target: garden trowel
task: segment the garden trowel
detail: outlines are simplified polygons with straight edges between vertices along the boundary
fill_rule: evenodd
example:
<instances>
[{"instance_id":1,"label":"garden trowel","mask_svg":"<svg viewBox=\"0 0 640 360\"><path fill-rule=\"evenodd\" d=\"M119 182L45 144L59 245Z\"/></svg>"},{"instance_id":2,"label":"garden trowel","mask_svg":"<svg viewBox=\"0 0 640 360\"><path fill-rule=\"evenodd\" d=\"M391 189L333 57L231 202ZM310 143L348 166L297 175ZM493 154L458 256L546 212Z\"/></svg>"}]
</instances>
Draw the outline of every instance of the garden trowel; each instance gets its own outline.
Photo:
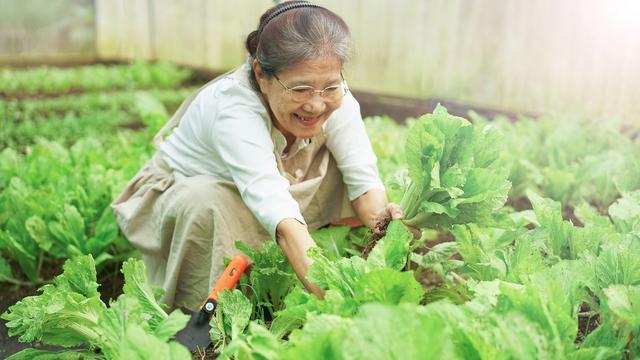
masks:
<instances>
[{"instance_id":1,"label":"garden trowel","mask_svg":"<svg viewBox=\"0 0 640 360\"><path fill-rule=\"evenodd\" d=\"M193 352L200 348L206 348L211 344L211 340L209 332L211 328L210 323L211 316L215 313L217 306L218 293L225 289L232 289L238 281L249 263L246 258L238 255L234 257L226 268L209 294L207 299L197 312L193 312L185 308L180 308L184 313L192 315L186 327L176 334L176 340Z\"/></svg>"}]
</instances>

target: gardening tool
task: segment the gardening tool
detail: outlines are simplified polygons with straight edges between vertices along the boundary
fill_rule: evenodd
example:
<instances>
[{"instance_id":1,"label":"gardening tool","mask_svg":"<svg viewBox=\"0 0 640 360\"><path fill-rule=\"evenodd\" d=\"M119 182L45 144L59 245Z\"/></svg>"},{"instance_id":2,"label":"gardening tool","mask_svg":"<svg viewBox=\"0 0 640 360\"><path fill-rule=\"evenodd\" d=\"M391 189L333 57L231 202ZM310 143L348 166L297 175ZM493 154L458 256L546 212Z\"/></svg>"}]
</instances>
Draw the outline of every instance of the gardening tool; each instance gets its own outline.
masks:
<instances>
[{"instance_id":1,"label":"gardening tool","mask_svg":"<svg viewBox=\"0 0 640 360\"><path fill-rule=\"evenodd\" d=\"M248 265L248 260L244 257L239 255L234 257L226 268L209 294L207 299L197 312L193 312L185 308L180 308L184 313L192 315L186 327L176 334L176 340L193 352L200 348L206 348L211 344L211 340L209 332L211 328L210 321L212 314L216 311L217 305L218 292L227 289L232 289L238 281Z\"/></svg>"}]
</instances>

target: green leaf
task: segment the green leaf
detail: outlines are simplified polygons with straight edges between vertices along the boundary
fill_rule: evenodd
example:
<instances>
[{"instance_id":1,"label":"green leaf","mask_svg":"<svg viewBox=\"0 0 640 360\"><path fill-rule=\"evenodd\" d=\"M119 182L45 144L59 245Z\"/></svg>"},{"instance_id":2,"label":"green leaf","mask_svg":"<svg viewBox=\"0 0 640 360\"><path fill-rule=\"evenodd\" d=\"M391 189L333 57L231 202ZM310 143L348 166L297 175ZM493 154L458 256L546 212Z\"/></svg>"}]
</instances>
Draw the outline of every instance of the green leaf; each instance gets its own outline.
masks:
<instances>
[{"instance_id":1,"label":"green leaf","mask_svg":"<svg viewBox=\"0 0 640 360\"><path fill-rule=\"evenodd\" d=\"M1 255L0 257L0 282L4 282L13 280L14 278L12 270L10 265Z\"/></svg>"},{"instance_id":2,"label":"green leaf","mask_svg":"<svg viewBox=\"0 0 640 360\"><path fill-rule=\"evenodd\" d=\"M327 290L323 300L319 300L315 295L309 294L299 287L287 296L286 301L287 305L285 309L277 313L278 318L291 319L286 321L293 321L293 319L303 322L308 318L309 314L333 314L347 317L352 316L357 312L358 305L352 296L346 296L341 292L337 290Z\"/></svg>"},{"instance_id":3,"label":"green leaf","mask_svg":"<svg viewBox=\"0 0 640 360\"><path fill-rule=\"evenodd\" d=\"M448 203L443 204L432 202L425 202L420 205L420 211L429 213L438 214L445 214L450 217L453 218L457 217L460 212L460 210L453 205L451 201L446 202Z\"/></svg>"},{"instance_id":4,"label":"green leaf","mask_svg":"<svg viewBox=\"0 0 640 360\"><path fill-rule=\"evenodd\" d=\"M73 350L51 351L27 348L6 358L6 360L83 360L104 359L103 356L92 351L84 350Z\"/></svg>"},{"instance_id":5,"label":"green leaf","mask_svg":"<svg viewBox=\"0 0 640 360\"><path fill-rule=\"evenodd\" d=\"M621 359L621 354L617 351L611 348L605 347L591 347L589 348L582 348L578 349L574 352L567 354L567 360L606 360Z\"/></svg>"},{"instance_id":6,"label":"green leaf","mask_svg":"<svg viewBox=\"0 0 640 360\"><path fill-rule=\"evenodd\" d=\"M42 250L46 251L50 251L53 245L53 242L49 235L45 221L41 217L37 216L31 216L25 223L25 227L30 235L38 244Z\"/></svg>"},{"instance_id":7,"label":"green leaf","mask_svg":"<svg viewBox=\"0 0 640 360\"><path fill-rule=\"evenodd\" d=\"M347 334L351 331L352 320L333 315L317 315L310 314L306 323L303 329L293 331L289 338L290 345L282 354L282 359L337 359L344 358L342 355L341 343Z\"/></svg>"},{"instance_id":8,"label":"green leaf","mask_svg":"<svg viewBox=\"0 0 640 360\"><path fill-rule=\"evenodd\" d=\"M610 245L605 247L596 260L594 264L596 277L600 288L605 288L614 285L640 285L640 253L636 253L632 251L624 245Z\"/></svg>"},{"instance_id":9,"label":"green leaf","mask_svg":"<svg viewBox=\"0 0 640 360\"><path fill-rule=\"evenodd\" d=\"M193 359L188 349L176 342L167 343L145 332L142 327L134 324L127 328L125 337L122 340L119 350L119 355L121 359L143 360L163 359L172 360L178 360L183 359L188 360Z\"/></svg>"},{"instance_id":10,"label":"green leaf","mask_svg":"<svg viewBox=\"0 0 640 360\"><path fill-rule=\"evenodd\" d=\"M452 198L459 196L463 194L461 187L465 184L466 180L465 174L458 164L454 164L443 172L441 183L441 187L447 189L457 189L449 192Z\"/></svg>"},{"instance_id":11,"label":"green leaf","mask_svg":"<svg viewBox=\"0 0 640 360\"><path fill-rule=\"evenodd\" d=\"M95 226L95 235L88 239L85 245L85 249L90 253L96 257L102 254L113 242L117 238L119 233L119 229L115 219L114 213L110 207L106 207Z\"/></svg>"},{"instance_id":12,"label":"green leaf","mask_svg":"<svg viewBox=\"0 0 640 360\"><path fill-rule=\"evenodd\" d=\"M336 227L332 227L322 228L312 232L311 235L313 239L319 247L325 250L325 254L330 258L337 258L345 256L346 250L349 246L348 238L351 228L348 226L338 226Z\"/></svg>"},{"instance_id":13,"label":"green leaf","mask_svg":"<svg viewBox=\"0 0 640 360\"><path fill-rule=\"evenodd\" d=\"M67 261L63 266L63 273L55 278L54 281L55 286L62 290L78 293L88 298L95 297L100 295L97 289L99 285L96 279L97 277L94 260L91 256L80 256Z\"/></svg>"},{"instance_id":14,"label":"green leaf","mask_svg":"<svg viewBox=\"0 0 640 360\"><path fill-rule=\"evenodd\" d=\"M164 318L153 331L153 335L161 340L166 341L173 339L177 332L185 328L190 318L189 316L183 313L179 310L175 310L170 313L168 317Z\"/></svg>"},{"instance_id":15,"label":"green leaf","mask_svg":"<svg viewBox=\"0 0 640 360\"><path fill-rule=\"evenodd\" d=\"M152 329L156 329L168 315L166 313L158 303L155 298L155 294L148 283L145 271L144 263L140 260L132 258L123 263L122 270L125 280L123 288L123 293L135 298L139 301L145 312L149 317L149 323Z\"/></svg>"},{"instance_id":16,"label":"green leaf","mask_svg":"<svg viewBox=\"0 0 640 360\"><path fill-rule=\"evenodd\" d=\"M284 307L284 299L289 292L300 282L294 274L287 259L279 246L273 241L265 242L261 249L255 250L251 248L246 244L240 241L235 243L236 248L241 251L253 260L253 266L249 278L251 285L252 293L252 297L256 306L257 318L261 318L264 320L267 316L262 313L265 308L269 314L269 317L273 318L274 314Z\"/></svg>"},{"instance_id":17,"label":"green leaf","mask_svg":"<svg viewBox=\"0 0 640 360\"><path fill-rule=\"evenodd\" d=\"M145 327L145 331L149 331L149 326L146 320L146 316L138 300L126 294L121 294L117 300L112 302L110 306L98 320L98 328L102 336L101 351L108 358L119 358L119 347L122 340L126 335L127 328L131 325L135 325Z\"/></svg>"},{"instance_id":18,"label":"green leaf","mask_svg":"<svg viewBox=\"0 0 640 360\"><path fill-rule=\"evenodd\" d=\"M28 251L20 240L7 231L0 230L0 244L11 254L11 258L15 259L18 263L22 271L31 281L35 281L39 280L38 265L38 259L39 253L33 253Z\"/></svg>"},{"instance_id":19,"label":"green leaf","mask_svg":"<svg viewBox=\"0 0 640 360\"><path fill-rule=\"evenodd\" d=\"M585 289L563 288L566 286L579 287L579 283L570 281L564 282L557 282L548 275L541 277L540 281L519 289L501 285L501 295L496 306L497 314L504 314L510 312L517 312L543 329L548 340L549 348L552 353L561 354L571 352L574 348L574 342L577 332L577 324L573 312L580 304L582 299L587 296L577 296L577 291ZM554 276L567 275L566 271L562 271L557 267L558 271L553 272ZM570 294L569 298L557 297L559 293ZM575 268L568 273L574 276Z\"/></svg>"},{"instance_id":20,"label":"green leaf","mask_svg":"<svg viewBox=\"0 0 640 360\"><path fill-rule=\"evenodd\" d=\"M280 316L278 315L272 322L269 330L275 338L280 339L289 334L293 330L299 328L303 325L303 321L304 317L302 319L293 317L285 316ZM305 310L305 314L307 313Z\"/></svg>"},{"instance_id":21,"label":"green leaf","mask_svg":"<svg viewBox=\"0 0 640 360\"><path fill-rule=\"evenodd\" d=\"M373 269L377 269L388 268L398 270L402 270L406 264L410 243L413 239L413 235L408 230L402 221L394 220L388 226L386 235L379 240L367 259L368 266Z\"/></svg>"},{"instance_id":22,"label":"green leaf","mask_svg":"<svg viewBox=\"0 0 640 360\"><path fill-rule=\"evenodd\" d=\"M431 183L431 172L435 165L437 160L441 158L444 147L444 135L440 132L427 132L426 125L422 119L409 133L406 141L405 150L408 166L409 176L420 191L426 186Z\"/></svg>"},{"instance_id":23,"label":"green leaf","mask_svg":"<svg viewBox=\"0 0 640 360\"><path fill-rule=\"evenodd\" d=\"M424 254L412 253L410 256L411 261L415 262L419 266L426 269L431 269L441 276L445 276L449 272L454 269L458 268L463 265L462 261L451 259L454 254L458 253L458 244L454 242L445 242L436 245Z\"/></svg>"},{"instance_id":24,"label":"green leaf","mask_svg":"<svg viewBox=\"0 0 640 360\"><path fill-rule=\"evenodd\" d=\"M83 255L87 253L83 251L85 239L86 240L84 220L78 211L75 206L65 205L63 209L55 215L58 221L50 222L48 226L50 232L53 237L73 255Z\"/></svg>"},{"instance_id":25,"label":"green leaf","mask_svg":"<svg viewBox=\"0 0 640 360\"><path fill-rule=\"evenodd\" d=\"M460 270L476 279L481 280L506 279L510 277L516 277L521 273L528 276L533 269L542 268L542 263L539 250L532 245L530 237L524 236L523 230L510 231L502 229L480 227L475 224L454 226L452 231L458 245L458 250L464 261L464 265ZM513 245L515 241L515 249Z\"/></svg>"},{"instance_id":26,"label":"green leaf","mask_svg":"<svg viewBox=\"0 0 640 360\"><path fill-rule=\"evenodd\" d=\"M640 234L640 190L633 192L625 195L609 207L609 213L616 227L620 232L627 233L635 232L636 234Z\"/></svg>"},{"instance_id":27,"label":"green leaf","mask_svg":"<svg viewBox=\"0 0 640 360\"><path fill-rule=\"evenodd\" d=\"M224 291L219 294L219 300L224 318L224 322L231 328L231 338L233 339L240 336L249 323L253 308L251 302L239 290L235 289L232 291Z\"/></svg>"},{"instance_id":28,"label":"green leaf","mask_svg":"<svg viewBox=\"0 0 640 360\"><path fill-rule=\"evenodd\" d=\"M403 303L418 304L424 294L422 287L414 278L413 272L402 272L391 269L380 269L366 273L360 281L356 285L354 299L360 303L369 303L373 302L394 305Z\"/></svg>"},{"instance_id":29,"label":"green leaf","mask_svg":"<svg viewBox=\"0 0 640 360\"><path fill-rule=\"evenodd\" d=\"M538 220L542 228L546 230L547 238L546 243L551 254L565 259L574 258L576 254L571 254L571 239L573 227L571 223L564 221L563 222L560 203L552 200L543 198L531 191L527 191L527 195L532 205Z\"/></svg>"},{"instance_id":30,"label":"green leaf","mask_svg":"<svg viewBox=\"0 0 640 360\"><path fill-rule=\"evenodd\" d=\"M247 333L240 337L233 339L220 355L220 359L236 359L240 360L249 359L256 359L273 360L281 358L280 354L284 349L283 345L264 326L260 325L255 322L249 323Z\"/></svg>"},{"instance_id":31,"label":"green leaf","mask_svg":"<svg viewBox=\"0 0 640 360\"><path fill-rule=\"evenodd\" d=\"M613 313L623 322L632 329L635 329L636 333L640 333L640 286L631 286L615 285L603 290L607 298L607 305L611 311Z\"/></svg>"},{"instance_id":32,"label":"green leaf","mask_svg":"<svg viewBox=\"0 0 640 360\"><path fill-rule=\"evenodd\" d=\"M368 304L363 306L346 335L341 341L341 352L338 358L357 359L393 359L399 356L405 359L429 359L450 358L454 346L450 341L451 330L444 321L435 316L421 311L412 306L392 306L377 304Z\"/></svg>"},{"instance_id":33,"label":"green leaf","mask_svg":"<svg viewBox=\"0 0 640 360\"><path fill-rule=\"evenodd\" d=\"M329 289L338 291L346 298L353 298L355 283L360 280L368 268L367 262L360 257L342 258L336 261L332 261L325 257L318 248L310 248L309 255L314 261L307 274L307 279L311 282L324 289Z\"/></svg>"}]
</instances>

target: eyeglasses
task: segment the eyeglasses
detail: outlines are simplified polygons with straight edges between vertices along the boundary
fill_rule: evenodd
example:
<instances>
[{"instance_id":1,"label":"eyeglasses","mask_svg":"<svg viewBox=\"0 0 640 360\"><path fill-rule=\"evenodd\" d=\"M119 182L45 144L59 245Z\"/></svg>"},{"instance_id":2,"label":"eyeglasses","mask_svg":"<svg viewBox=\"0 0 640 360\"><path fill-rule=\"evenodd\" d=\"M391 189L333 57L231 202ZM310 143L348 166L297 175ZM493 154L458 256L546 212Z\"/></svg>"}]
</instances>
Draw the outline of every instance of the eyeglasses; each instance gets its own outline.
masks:
<instances>
[{"instance_id":1,"label":"eyeglasses","mask_svg":"<svg viewBox=\"0 0 640 360\"><path fill-rule=\"evenodd\" d=\"M341 72L341 84L329 86L321 90L317 90L310 86L304 85L296 86L292 88L287 87L274 73L274 76L279 83L285 90L289 97L295 102L304 102L309 100L317 93L319 93L321 97L327 101L335 102L343 98L348 91L348 89Z\"/></svg>"}]
</instances>

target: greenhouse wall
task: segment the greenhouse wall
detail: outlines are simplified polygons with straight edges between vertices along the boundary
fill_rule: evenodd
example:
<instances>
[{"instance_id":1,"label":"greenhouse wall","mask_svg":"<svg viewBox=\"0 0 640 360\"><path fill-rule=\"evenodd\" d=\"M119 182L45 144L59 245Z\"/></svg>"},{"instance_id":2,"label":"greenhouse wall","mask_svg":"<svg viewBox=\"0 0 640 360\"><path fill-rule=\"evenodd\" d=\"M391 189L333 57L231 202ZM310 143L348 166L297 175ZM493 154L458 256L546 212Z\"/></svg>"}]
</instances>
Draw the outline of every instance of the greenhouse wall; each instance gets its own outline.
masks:
<instances>
[{"instance_id":1,"label":"greenhouse wall","mask_svg":"<svg viewBox=\"0 0 640 360\"><path fill-rule=\"evenodd\" d=\"M29 64L50 63L61 64L96 61L95 42L95 5L93 0L0 0L0 64Z\"/></svg>"},{"instance_id":2,"label":"greenhouse wall","mask_svg":"<svg viewBox=\"0 0 640 360\"><path fill-rule=\"evenodd\" d=\"M558 112L637 121L640 103L640 3L632 0L548 0L532 1L406 0L399 2L380 0L316 1L334 10L346 20L352 31L355 43L355 56L347 68L346 76L352 88L387 94L425 98L435 97L519 112ZM128 60L133 59L166 60L203 69L221 71L234 67L245 59L244 38L256 25L260 14L275 3L270 0L179 0L62 0L54 2L31 0L24 2L0 0L0 4L25 4L30 8L47 8L47 15L22 23L11 12L1 15L0 59L73 59Z\"/></svg>"}]
</instances>

